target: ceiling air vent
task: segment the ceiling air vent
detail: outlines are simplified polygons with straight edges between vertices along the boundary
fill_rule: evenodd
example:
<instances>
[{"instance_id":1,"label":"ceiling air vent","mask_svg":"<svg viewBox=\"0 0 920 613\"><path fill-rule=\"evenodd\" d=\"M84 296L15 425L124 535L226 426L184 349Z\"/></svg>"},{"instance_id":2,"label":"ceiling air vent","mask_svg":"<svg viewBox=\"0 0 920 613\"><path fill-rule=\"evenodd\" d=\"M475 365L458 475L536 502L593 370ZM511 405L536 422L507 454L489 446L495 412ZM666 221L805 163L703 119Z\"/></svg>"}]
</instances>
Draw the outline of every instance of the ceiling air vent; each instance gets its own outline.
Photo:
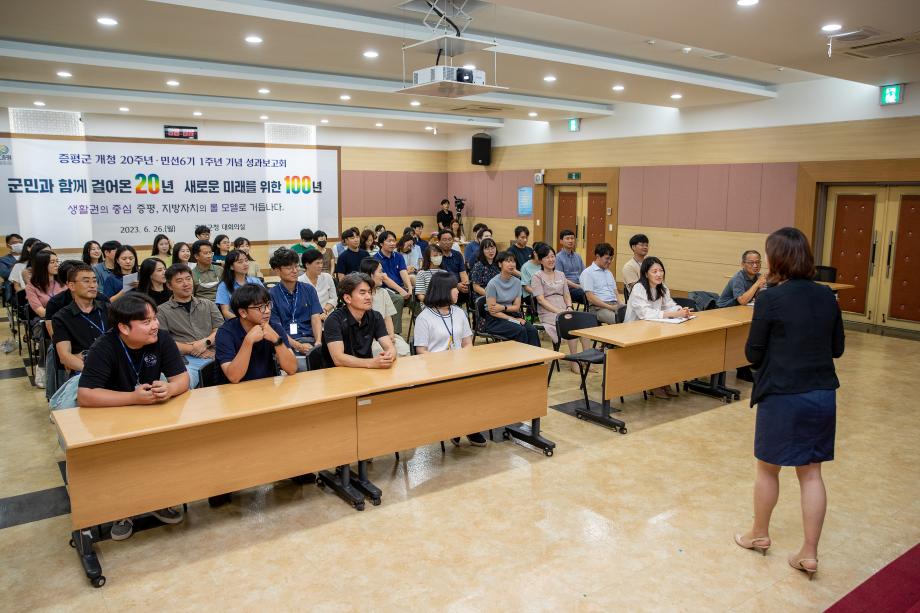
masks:
<instances>
[{"instance_id":1,"label":"ceiling air vent","mask_svg":"<svg viewBox=\"0 0 920 613\"><path fill-rule=\"evenodd\" d=\"M715 53L709 55L703 56L707 59L717 61L724 61L729 59L733 56L723 53Z\"/></svg>"},{"instance_id":2,"label":"ceiling air vent","mask_svg":"<svg viewBox=\"0 0 920 613\"><path fill-rule=\"evenodd\" d=\"M506 109L500 107L484 105L468 105L449 109L450 112L470 114L493 114L505 111Z\"/></svg>"},{"instance_id":3,"label":"ceiling air vent","mask_svg":"<svg viewBox=\"0 0 920 613\"><path fill-rule=\"evenodd\" d=\"M879 37L883 35L882 31L866 26L864 26L857 29L838 36L833 36L835 43L842 43L846 44L863 42L869 39Z\"/></svg>"},{"instance_id":4,"label":"ceiling air vent","mask_svg":"<svg viewBox=\"0 0 920 613\"><path fill-rule=\"evenodd\" d=\"M878 59L920 53L920 32L909 36L902 37L871 43L852 46L844 52L846 55L862 59Z\"/></svg>"}]
</instances>

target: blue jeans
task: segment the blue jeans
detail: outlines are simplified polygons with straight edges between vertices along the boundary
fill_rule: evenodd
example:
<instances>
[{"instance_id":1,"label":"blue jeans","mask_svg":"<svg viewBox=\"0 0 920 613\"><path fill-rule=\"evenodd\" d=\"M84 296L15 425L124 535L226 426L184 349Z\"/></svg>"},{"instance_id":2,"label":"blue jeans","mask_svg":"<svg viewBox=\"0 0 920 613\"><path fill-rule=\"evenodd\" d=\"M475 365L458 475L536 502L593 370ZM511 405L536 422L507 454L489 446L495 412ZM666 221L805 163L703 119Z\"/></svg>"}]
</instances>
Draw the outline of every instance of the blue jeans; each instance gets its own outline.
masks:
<instances>
[{"instance_id":1,"label":"blue jeans","mask_svg":"<svg viewBox=\"0 0 920 613\"><path fill-rule=\"evenodd\" d=\"M190 379L189 386L190 389L194 389L198 387L200 380L200 370L208 364L214 361L213 358L202 358L190 355L183 356L187 362L186 367Z\"/></svg>"}]
</instances>

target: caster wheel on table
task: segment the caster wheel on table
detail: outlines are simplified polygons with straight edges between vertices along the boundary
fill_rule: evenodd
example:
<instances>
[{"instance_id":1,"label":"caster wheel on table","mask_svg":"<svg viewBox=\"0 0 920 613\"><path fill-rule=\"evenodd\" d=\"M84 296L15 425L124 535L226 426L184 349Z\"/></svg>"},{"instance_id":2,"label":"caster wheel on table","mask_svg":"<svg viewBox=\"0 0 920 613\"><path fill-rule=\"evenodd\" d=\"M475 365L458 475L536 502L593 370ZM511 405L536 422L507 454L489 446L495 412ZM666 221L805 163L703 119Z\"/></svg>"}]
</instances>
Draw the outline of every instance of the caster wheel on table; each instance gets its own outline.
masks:
<instances>
[{"instance_id":1,"label":"caster wheel on table","mask_svg":"<svg viewBox=\"0 0 920 613\"><path fill-rule=\"evenodd\" d=\"M371 501L372 505L377 506L379 506L381 503L381 499L379 498L374 498L376 499L371 499Z\"/></svg>"},{"instance_id":2,"label":"caster wheel on table","mask_svg":"<svg viewBox=\"0 0 920 613\"><path fill-rule=\"evenodd\" d=\"M620 427L617 431L621 434L626 434L627 432L627 428L625 427Z\"/></svg>"},{"instance_id":3,"label":"caster wheel on table","mask_svg":"<svg viewBox=\"0 0 920 613\"><path fill-rule=\"evenodd\" d=\"M316 484L320 489L324 489L326 486L325 482L322 480L321 479L317 479Z\"/></svg>"},{"instance_id":4,"label":"caster wheel on table","mask_svg":"<svg viewBox=\"0 0 920 613\"><path fill-rule=\"evenodd\" d=\"M554 452L553 451L552 449L545 449L543 452L545 456L550 457L552 457Z\"/></svg>"},{"instance_id":5,"label":"caster wheel on table","mask_svg":"<svg viewBox=\"0 0 920 613\"><path fill-rule=\"evenodd\" d=\"M72 548L76 548L76 544L74 540L71 538L69 541L69 546Z\"/></svg>"},{"instance_id":6,"label":"caster wheel on table","mask_svg":"<svg viewBox=\"0 0 920 613\"><path fill-rule=\"evenodd\" d=\"M578 419L580 420L584 418L578 413L576 413L575 415L577 419Z\"/></svg>"},{"instance_id":7,"label":"caster wheel on table","mask_svg":"<svg viewBox=\"0 0 920 613\"><path fill-rule=\"evenodd\" d=\"M91 585L95 588L100 588L104 586L106 582L106 578L103 576L99 576L91 579Z\"/></svg>"},{"instance_id":8,"label":"caster wheel on table","mask_svg":"<svg viewBox=\"0 0 920 613\"><path fill-rule=\"evenodd\" d=\"M359 503L353 503L353 508L357 511L364 511L365 507L364 501Z\"/></svg>"},{"instance_id":9,"label":"caster wheel on table","mask_svg":"<svg viewBox=\"0 0 920 613\"><path fill-rule=\"evenodd\" d=\"M503 440L509 440L511 437L511 433L506 430L505 430L502 432L502 436Z\"/></svg>"}]
</instances>

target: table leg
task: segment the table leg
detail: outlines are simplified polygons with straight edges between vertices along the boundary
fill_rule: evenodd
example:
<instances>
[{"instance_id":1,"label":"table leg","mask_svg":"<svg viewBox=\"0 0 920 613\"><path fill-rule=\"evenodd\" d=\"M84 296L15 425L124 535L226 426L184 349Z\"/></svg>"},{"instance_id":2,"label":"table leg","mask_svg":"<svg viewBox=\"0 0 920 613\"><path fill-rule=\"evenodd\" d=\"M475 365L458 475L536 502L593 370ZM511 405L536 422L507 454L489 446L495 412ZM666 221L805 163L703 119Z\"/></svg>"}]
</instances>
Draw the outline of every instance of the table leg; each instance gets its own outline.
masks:
<instances>
[{"instance_id":1,"label":"table leg","mask_svg":"<svg viewBox=\"0 0 920 613\"><path fill-rule=\"evenodd\" d=\"M740 400L741 396L740 390L734 388L730 388L726 386L726 372L722 371L718 376L718 380L717 384L718 388L726 394L730 394L734 400Z\"/></svg>"},{"instance_id":2,"label":"table leg","mask_svg":"<svg viewBox=\"0 0 920 613\"><path fill-rule=\"evenodd\" d=\"M607 348L605 346L604 353L604 360L602 365L601 406L599 412L594 411L590 406L585 381L588 372L584 372L582 378L584 387L585 409L575 409L576 417L582 419L616 430L621 434L627 434L627 429L624 421L615 418L611 416L612 409L609 400L605 397L606 381ZM581 363L579 367L581 370Z\"/></svg>"},{"instance_id":3,"label":"table leg","mask_svg":"<svg viewBox=\"0 0 920 613\"><path fill-rule=\"evenodd\" d=\"M351 471L349 465L337 466L335 473L328 471L320 471L317 478L317 485L321 488L329 487L332 491L358 511L364 511L364 495L352 486L351 481Z\"/></svg>"},{"instance_id":4,"label":"table leg","mask_svg":"<svg viewBox=\"0 0 920 613\"><path fill-rule=\"evenodd\" d=\"M724 383L724 372L711 375L709 383L704 383L697 380L686 382L683 389L720 399L724 402L729 402L735 399L735 393L740 399L740 391L736 390L730 390L720 385L720 378Z\"/></svg>"},{"instance_id":5,"label":"table leg","mask_svg":"<svg viewBox=\"0 0 920 613\"><path fill-rule=\"evenodd\" d=\"M503 432L503 438L507 439L513 437L543 450L545 456L552 457L556 443L542 436L540 430L541 424L540 418L534 418L529 426L519 423L506 426Z\"/></svg>"},{"instance_id":6,"label":"table leg","mask_svg":"<svg viewBox=\"0 0 920 613\"><path fill-rule=\"evenodd\" d=\"M73 531L71 536L70 545L75 548L86 575L93 587L100 588L105 584L106 578L102 573L102 569L96 553L94 549L94 543L103 540L101 536L99 527L94 527Z\"/></svg>"},{"instance_id":7,"label":"table leg","mask_svg":"<svg viewBox=\"0 0 920 613\"><path fill-rule=\"evenodd\" d=\"M350 482L352 487L371 500L371 502L375 507L381 504L382 491L370 481L368 477L367 470L368 460L360 460L358 463L358 473L350 471Z\"/></svg>"}]
</instances>

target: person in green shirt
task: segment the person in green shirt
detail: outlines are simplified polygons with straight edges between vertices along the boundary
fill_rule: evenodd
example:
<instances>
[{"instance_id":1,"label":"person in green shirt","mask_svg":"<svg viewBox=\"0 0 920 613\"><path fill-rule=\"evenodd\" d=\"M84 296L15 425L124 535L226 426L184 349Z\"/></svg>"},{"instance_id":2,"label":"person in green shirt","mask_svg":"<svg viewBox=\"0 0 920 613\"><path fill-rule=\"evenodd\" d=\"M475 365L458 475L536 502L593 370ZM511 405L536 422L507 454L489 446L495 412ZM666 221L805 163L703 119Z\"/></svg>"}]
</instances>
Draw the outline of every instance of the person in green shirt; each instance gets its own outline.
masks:
<instances>
[{"instance_id":1,"label":"person in green shirt","mask_svg":"<svg viewBox=\"0 0 920 613\"><path fill-rule=\"evenodd\" d=\"M292 245L291 249L300 255L304 253L308 250L317 248L313 242L314 238L314 234L312 230L308 228L305 228L300 231L301 242L297 244Z\"/></svg>"}]
</instances>

